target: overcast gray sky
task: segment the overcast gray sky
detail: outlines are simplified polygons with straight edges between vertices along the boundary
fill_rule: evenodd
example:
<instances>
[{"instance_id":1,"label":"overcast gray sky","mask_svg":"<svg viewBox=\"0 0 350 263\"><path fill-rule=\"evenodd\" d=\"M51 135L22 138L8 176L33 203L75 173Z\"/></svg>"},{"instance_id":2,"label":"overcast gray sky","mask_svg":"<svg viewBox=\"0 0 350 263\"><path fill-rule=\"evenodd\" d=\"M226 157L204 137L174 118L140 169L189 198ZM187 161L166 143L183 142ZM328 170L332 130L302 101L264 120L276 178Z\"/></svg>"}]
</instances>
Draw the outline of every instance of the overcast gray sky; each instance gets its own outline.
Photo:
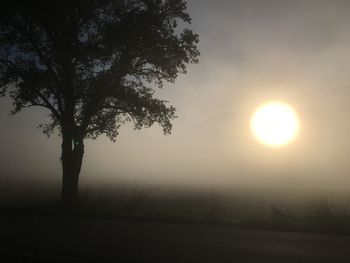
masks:
<instances>
[{"instance_id":1,"label":"overcast gray sky","mask_svg":"<svg viewBox=\"0 0 350 263\"><path fill-rule=\"evenodd\" d=\"M177 109L179 118L175 121L172 136L163 136L158 125L146 130L134 131L131 125L124 125L115 144L102 136L96 141L88 141L81 179L82 185L97 180L108 183L113 181L137 179L144 182L156 182L188 184L225 185L274 185L280 187L343 188L350 189L350 117L350 73L350 1L273 0L216 1L188 0L188 9L193 20L191 26L200 36L200 63L189 67L188 74L179 77L175 84L170 84L158 95L169 100ZM57 135L48 139L35 128L45 117L46 111L30 110L9 118L10 101L3 99L0 103L0 134L2 179L26 177L37 181L44 177L48 180L60 181L61 170L59 161L60 143ZM291 145L278 149L271 149L256 142L249 129L249 120L256 107L268 100L282 100L293 106L299 114L301 121L301 131L299 136Z\"/></svg>"}]
</instances>

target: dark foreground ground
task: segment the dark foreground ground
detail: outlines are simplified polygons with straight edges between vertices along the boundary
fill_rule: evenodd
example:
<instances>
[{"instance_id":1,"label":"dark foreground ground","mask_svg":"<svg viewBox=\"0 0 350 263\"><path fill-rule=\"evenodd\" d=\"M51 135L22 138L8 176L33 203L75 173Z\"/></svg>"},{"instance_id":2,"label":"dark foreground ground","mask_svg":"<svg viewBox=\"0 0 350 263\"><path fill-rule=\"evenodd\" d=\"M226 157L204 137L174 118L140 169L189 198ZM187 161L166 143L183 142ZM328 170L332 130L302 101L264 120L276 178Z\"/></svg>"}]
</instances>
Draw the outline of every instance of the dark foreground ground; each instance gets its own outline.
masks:
<instances>
[{"instance_id":1,"label":"dark foreground ground","mask_svg":"<svg viewBox=\"0 0 350 263\"><path fill-rule=\"evenodd\" d=\"M39 216L1 215L0 220L1 227L0 246L1 262L271 262L350 262L350 236L345 236L248 230L219 227L156 223L133 222L102 219L92 219L45 216Z\"/></svg>"}]
</instances>

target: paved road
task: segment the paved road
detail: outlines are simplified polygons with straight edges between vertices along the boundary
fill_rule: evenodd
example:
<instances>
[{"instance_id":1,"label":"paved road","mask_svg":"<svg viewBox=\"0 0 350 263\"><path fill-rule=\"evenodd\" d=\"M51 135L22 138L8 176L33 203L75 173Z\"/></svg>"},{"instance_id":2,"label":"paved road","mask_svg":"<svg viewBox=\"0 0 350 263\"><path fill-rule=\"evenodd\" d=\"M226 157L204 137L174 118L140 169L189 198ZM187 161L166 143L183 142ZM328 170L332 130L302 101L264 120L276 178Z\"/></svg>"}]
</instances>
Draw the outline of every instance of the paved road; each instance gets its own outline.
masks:
<instances>
[{"instance_id":1,"label":"paved road","mask_svg":"<svg viewBox=\"0 0 350 263\"><path fill-rule=\"evenodd\" d=\"M1 227L0 238L0 257L12 257L18 260L34 259L38 262L83 262L99 260L99 262L255 262L270 262L350 262L350 237L344 236L246 230L215 227L119 221L113 220L105 220L70 218L38 217L4 217L0 218Z\"/></svg>"}]
</instances>

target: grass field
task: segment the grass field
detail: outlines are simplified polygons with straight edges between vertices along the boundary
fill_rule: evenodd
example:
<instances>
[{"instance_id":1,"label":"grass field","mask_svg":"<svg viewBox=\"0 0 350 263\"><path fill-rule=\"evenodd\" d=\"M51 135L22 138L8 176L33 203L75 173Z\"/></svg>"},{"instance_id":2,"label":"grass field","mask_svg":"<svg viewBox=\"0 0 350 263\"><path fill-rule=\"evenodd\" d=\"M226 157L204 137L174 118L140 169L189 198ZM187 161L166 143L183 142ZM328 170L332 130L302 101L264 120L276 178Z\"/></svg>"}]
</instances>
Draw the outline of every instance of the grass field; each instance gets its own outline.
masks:
<instances>
[{"instance_id":1,"label":"grass field","mask_svg":"<svg viewBox=\"0 0 350 263\"><path fill-rule=\"evenodd\" d=\"M134 183L113 188L98 188L81 190L79 203L71 209L62 208L59 203L57 195L48 195L28 193L24 196L16 198L3 198L0 208L0 214L47 215L69 217L77 217L119 219L137 221L176 223L233 227L256 229L300 232L329 233L345 235L350 234L350 196L346 193L316 192L312 194L296 194L257 190L240 190L229 192L207 189L159 188L144 185L134 182Z\"/></svg>"}]
</instances>

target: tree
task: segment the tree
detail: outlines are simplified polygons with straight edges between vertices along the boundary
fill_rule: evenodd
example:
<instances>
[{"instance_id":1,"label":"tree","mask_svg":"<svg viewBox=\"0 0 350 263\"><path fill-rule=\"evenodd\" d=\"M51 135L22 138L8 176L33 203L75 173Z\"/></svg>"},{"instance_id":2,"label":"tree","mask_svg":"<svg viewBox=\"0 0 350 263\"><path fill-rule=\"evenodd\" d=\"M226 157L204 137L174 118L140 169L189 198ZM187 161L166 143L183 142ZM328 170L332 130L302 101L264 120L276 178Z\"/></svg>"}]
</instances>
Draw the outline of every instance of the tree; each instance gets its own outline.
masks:
<instances>
[{"instance_id":1,"label":"tree","mask_svg":"<svg viewBox=\"0 0 350 263\"><path fill-rule=\"evenodd\" d=\"M84 139L89 138L96 139L99 135L104 134L114 141L118 133L118 128L125 122L132 121L136 129L146 128L158 122L162 127L164 134L170 134L172 126L171 121L176 117L175 108L166 101L156 98L154 93L156 88L162 88L164 82L174 82L179 73L186 73L186 64L198 62L199 51L197 50L198 36L184 26L192 21L186 10L186 2L182 0L108 0L62 1L36 0L20 1L12 0L2 5L0 12L0 96L8 95L13 101L12 115L28 107L43 107L50 111L50 121L39 126L47 136L51 135L57 128L62 139L62 149L61 160L63 173L61 198L63 203L70 204L77 200L79 176L84 153Z\"/></svg>"}]
</instances>

